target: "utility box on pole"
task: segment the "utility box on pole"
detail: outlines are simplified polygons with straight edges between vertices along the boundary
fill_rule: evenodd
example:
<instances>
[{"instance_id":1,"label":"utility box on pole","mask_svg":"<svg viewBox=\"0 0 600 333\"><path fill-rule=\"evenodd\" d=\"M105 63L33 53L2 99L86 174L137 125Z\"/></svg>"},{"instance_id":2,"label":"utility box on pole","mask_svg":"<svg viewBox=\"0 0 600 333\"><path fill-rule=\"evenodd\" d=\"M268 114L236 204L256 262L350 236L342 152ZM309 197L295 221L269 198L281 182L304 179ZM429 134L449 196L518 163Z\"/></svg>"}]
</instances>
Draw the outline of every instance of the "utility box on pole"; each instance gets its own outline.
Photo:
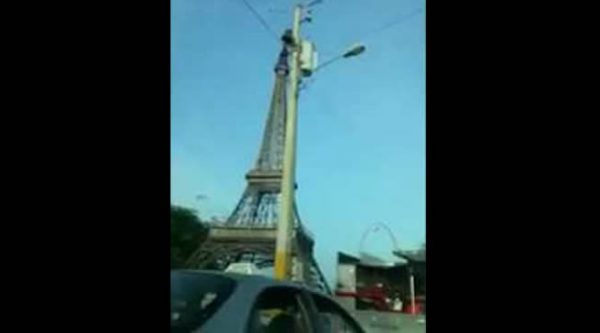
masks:
<instances>
[{"instance_id":1,"label":"utility box on pole","mask_svg":"<svg viewBox=\"0 0 600 333\"><path fill-rule=\"evenodd\" d=\"M303 40L301 49L300 58L300 65L303 77L309 77L313 72L317 66L317 54L315 46L313 43L305 40Z\"/></svg>"}]
</instances>

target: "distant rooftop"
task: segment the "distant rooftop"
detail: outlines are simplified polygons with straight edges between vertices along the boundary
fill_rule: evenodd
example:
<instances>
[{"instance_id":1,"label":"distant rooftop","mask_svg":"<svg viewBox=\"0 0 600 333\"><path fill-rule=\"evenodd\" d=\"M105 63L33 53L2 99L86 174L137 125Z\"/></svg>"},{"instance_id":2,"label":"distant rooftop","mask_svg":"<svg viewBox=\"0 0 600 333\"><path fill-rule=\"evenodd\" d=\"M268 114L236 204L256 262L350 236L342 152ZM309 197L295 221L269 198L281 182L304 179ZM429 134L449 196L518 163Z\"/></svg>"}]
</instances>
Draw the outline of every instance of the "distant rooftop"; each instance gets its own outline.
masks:
<instances>
[{"instance_id":1,"label":"distant rooftop","mask_svg":"<svg viewBox=\"0 0 600 333\"><path fill-rule=\"evenodd\" d=\"M365 253L361 253L359 257L342 252L338 252L338 263L354 264L363 266L378 267L391 267L404 265L406 263L405 260L400 261L396 260L392 261L382 259L371 254Z\"/></svg>"},{"instance_id":2,"label":"distant rooftop","mask_svg":"<svg viewBox=\"0 0 600 333\"><path fill-rule=\"evenodd\" d=\"M397 256L410 262L422 262L422 263L426 262L426 255L425 251L403 251L399 250L397 251L393 251L393 254Z\"/></svg>"}]
</instances>

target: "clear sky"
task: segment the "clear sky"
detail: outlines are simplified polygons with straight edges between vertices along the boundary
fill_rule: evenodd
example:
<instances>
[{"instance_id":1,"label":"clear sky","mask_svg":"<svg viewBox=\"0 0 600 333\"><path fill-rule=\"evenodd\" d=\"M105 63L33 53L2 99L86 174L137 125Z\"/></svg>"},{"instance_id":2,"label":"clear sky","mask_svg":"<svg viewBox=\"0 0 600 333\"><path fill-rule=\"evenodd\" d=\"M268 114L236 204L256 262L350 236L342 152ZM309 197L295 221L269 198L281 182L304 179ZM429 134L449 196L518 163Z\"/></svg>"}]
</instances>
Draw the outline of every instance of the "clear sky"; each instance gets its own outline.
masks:
<instances>
[{"instance_id":1,"label":"clear sky","mask_svg":"<svg viewBox=\"0 0 600 333\"><path fill-rule=\"evenodd\" d=\"M296 196L302 221L316 236L316 257L329 281L334 279L337 250L358 254L362 236L372 223L381 222L389 225L402 248L415 248L425 241L425 0L327 0L313 9L313 22L302 25L302 36L316 43L321 63L341 53L354 42L363 42L368 50L358 57L338 61L317 74L307 88L301 92L299 107L297 173L298 188ZM171 0L171 202L196 209L202 218L228 215L239 199L245 186L244 174L252 167L258 151L274 81L273 67L280 49L280 42L254 18L241 0ZM279 36L291 23L292 0L247 0ZM384 257L390 257L392 242L384 232L370 232L362 250Z\"/></svg>"}]
</instances>

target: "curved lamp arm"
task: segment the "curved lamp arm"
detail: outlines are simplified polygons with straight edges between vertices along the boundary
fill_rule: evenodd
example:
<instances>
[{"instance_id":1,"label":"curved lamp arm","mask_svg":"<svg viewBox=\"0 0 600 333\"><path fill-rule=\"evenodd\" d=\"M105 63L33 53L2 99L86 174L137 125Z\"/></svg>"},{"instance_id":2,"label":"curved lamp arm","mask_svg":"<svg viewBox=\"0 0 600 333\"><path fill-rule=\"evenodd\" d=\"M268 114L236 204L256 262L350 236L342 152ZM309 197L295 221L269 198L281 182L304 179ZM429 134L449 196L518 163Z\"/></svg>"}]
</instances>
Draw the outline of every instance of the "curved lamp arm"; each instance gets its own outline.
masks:
<instances>
[{"instance_id":1,"label":"curved lamp arm","mask_svg":"<svg viewBox=\"0 0 600 333\"><path fill-rule=\"evenodd\" d=\"M343 58L348 58L360 55L366 51L366 47L363 45L358 43L356 44L355 44L345 52L342 54L326 61L321 64L314 69L313 73L315 73L323 68L336 61Z\"/></svg>"}]
</instances>

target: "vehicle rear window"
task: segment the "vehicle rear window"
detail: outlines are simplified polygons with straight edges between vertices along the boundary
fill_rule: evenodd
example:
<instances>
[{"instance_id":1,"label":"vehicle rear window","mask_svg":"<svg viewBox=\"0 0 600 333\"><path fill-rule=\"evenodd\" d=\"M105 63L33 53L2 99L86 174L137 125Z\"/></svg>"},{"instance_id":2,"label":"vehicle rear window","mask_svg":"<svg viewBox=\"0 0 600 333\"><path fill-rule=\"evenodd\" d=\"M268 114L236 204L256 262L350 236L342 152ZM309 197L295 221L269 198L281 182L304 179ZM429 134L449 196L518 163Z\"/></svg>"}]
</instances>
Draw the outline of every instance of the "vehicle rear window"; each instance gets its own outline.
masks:
<instances>
[{"instance_id":1,"label":"vehicle rear window","mask_svg":"<svg viewBox=\"0 0 600 333\"><path fill-rule=\"evenodd\" d=\"M216 313L233 292L236 286L236 281L225 276L190 272L182 272L176 271L171 273L171 332L186 333L201 327L204 323Z\"/></svg>"}]
</instances>

